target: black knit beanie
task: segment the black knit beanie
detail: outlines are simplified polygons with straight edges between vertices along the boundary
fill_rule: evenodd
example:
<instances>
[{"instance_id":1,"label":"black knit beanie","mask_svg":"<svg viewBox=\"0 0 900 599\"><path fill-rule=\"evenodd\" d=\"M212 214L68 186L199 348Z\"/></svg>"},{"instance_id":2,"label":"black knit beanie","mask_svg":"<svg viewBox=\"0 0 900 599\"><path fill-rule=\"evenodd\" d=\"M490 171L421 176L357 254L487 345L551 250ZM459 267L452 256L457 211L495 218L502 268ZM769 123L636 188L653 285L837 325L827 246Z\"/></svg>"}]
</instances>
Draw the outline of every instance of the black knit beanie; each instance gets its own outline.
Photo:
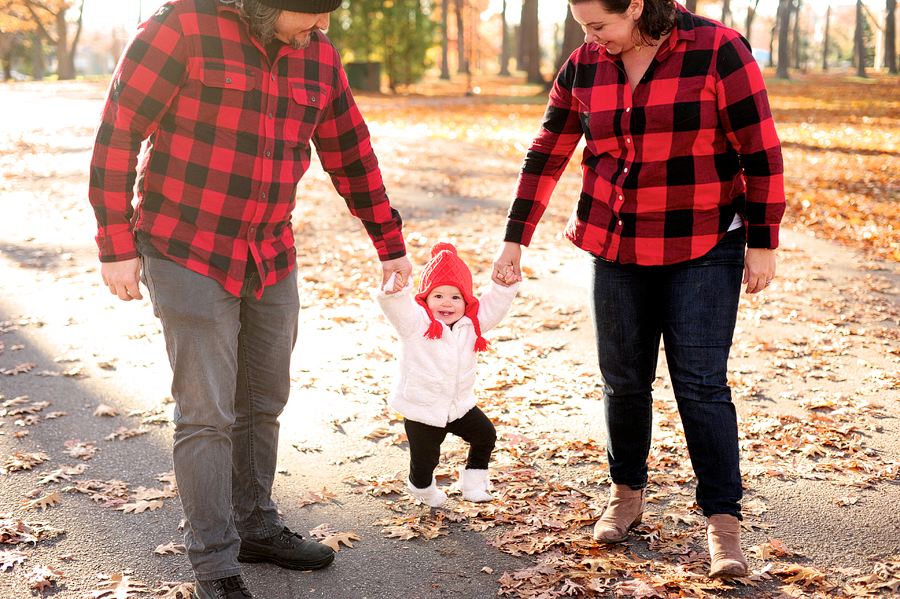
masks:
<instances>
[{"instance_id":1,"label":"black knit beanie","mask_svg":"<svg viewBox=\"0 0 900 599\"><path fill-rule=\"evenodd\" d=\"M261 3L272 8L280 9L292 12L313 13L315 14L320 13L332 12L340 6L342 0L257 0Z\"/></svg>"}]
</instances>

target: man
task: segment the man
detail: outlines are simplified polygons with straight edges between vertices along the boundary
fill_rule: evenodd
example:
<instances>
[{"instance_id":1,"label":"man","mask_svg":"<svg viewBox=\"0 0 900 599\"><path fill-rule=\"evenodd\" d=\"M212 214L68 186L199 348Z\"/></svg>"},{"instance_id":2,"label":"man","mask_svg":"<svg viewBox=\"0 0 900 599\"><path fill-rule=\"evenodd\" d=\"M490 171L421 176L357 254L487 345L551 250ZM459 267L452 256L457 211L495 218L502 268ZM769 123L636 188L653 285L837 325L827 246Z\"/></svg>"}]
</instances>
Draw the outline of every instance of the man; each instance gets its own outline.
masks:
<instances>
[{"instance_id":1,"label":"man","mask_svg":"<svg viewBox=\"0 0 900 599\"><path fill-rule=\"evenodd\" d=\"M290 357L297 335L299 305L291 215L297 183L310 165L310 141L353 215L362 220L382 262L383 284L394 272L404 283L410 275L399 214L390 207L366 126L352 98L338 54L322 32L341 0L173 0L140 27L115 71L96 136L91 166L90 197L97 218L102 280L121 300L142 299L139 280L148 287L154 311L161 320L173 374L172 392L176 402L173 460L186 520L186 548L195 576L194 599L244 599L252 596L242 581L240 562L268 561L287 568L306 570L328 566L335 556L329 547L300 537L285 526L271 497L276 462L279 416L288 398ZM131 207L136 182L137 204Z\"/></svg>"}]
</instances>

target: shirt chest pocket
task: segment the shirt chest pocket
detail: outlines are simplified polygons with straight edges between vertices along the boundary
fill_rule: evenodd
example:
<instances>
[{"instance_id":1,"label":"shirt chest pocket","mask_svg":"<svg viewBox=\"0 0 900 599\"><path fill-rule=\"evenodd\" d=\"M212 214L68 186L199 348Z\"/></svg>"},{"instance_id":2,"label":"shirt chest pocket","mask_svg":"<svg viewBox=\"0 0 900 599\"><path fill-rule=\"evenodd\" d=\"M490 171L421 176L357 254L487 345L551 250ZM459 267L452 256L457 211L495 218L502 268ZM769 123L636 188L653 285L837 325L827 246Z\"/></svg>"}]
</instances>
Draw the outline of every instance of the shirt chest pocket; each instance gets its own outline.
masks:
<instances>
[{"instance_id":1,"label":"shirt chest pocket","mask_svg":"<svg viewBox=\"0 0 900 599\"><path fill-rule=\"evenodd\" d=\"M312 85L299 83L292 83L288 105L287 118L285 124L285 140L287 144L299 147L304 147L308 146L321 117L326 99L326 95L320 87Z\"/></svg>"},{"instance_id":2,"label":"shirt chest pocket","mask_svg":"<svg viewBox=\"0 0 900 599\"><path fill-rule=\"evenodd\" d=\"M255 131L258 125L250 122L249 114L253 114L252 105L257 94L253 94L256 80L252 72L237 68L230 68L225 65L216 63L206 63L200 71L199 101L197 107L197 122L214 125L219 130L242 131Z\"/></svg>"},{"instance_id":3,"label":"shirt chest pocket","mask_svg":"<svg viewBox=\"0 0 900 599\"><path fill-rule=\"evenodd\" d=\"M656 104L648 103L644 110L646 118L646 128L648 133L665 133L696 132L704 128L715 128L717 123L716 97L713 89L707 82L705 78L699 77L680 79L674 102L669 101Z\"/></svg>"}]
</instances>

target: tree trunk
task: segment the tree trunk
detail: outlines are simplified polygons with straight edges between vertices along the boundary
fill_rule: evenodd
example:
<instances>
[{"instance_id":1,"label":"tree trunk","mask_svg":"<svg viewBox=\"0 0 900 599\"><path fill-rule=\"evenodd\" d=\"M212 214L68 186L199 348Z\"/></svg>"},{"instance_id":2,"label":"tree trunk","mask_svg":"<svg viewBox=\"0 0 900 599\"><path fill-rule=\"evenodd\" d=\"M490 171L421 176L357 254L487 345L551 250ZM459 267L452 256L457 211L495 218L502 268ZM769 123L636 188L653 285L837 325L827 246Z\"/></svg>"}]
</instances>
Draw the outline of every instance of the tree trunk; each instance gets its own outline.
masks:
<instances>
[{"instance_id":1,"label":"tree trunk","mask_svg":"<svg viewBox=\"0 0 900 599\"><path fill-rule=\"evenodd\" d=\"M583 44L584 40L584 34L580 26L573 16L569 9L565 21L565 26L563 40L555 66L555 70L557 74L573 52Z\"/></svg>"},{"instance_id":2,"label":"tree trunk","mask_svg":"<svg viewBox=\"0 0 900 599\"><path fill-rule=\"evenodd\" d=\"M730 0L723 0L722 15L721 20L722 24L731 27L731 17Z\"/></svg>"},{"instance_id":3,"label":"tree trunk","mask_svg":"<svg viewBox=\"0 0 900 599\"><path fill-rule=\"evenodd\" d=\"M865 65L866 60L866 56L864 40L865 18L862 0L857 0L856 5L856 22L854 40L854 53L856 60L857 72L857 76L865 78L867 77Z\"/></svg>"},{"instance_id":4,"label":"tree trunk","mask_svg":"<svg viewBox=\"0 0 900 599\"><path fill-rule=\"evenodd\" d=\"M692 13L696 13L697 7L697 0L687 0L684 4L685 8L690 12Z\"/></svg>"},{"instance_id":5,"label":"tree trunk","mask_svg":"<svg viewBox=\"0 0 900 599\"><path fill-rule=\"evenodd\" d=\"M828 54L830 38L830 24L831 6L829 5L826 10L824 32L823 46L822 65L823 72L828 69Z\"/></svg>"},{"instance_id":6,"label":"tree trunk","mask_svg":"<svg viewBox=\"0 0 900 599\"><path fill-rule=\"evenodd\" d=\"M71 74L71 78L74 79L77 74L75 70L75 59L81 34L83 29L83 8L85 0L81 0L81 3L79 7L79 16L75 26L75 31L68 52L68 61L67 68Z\"/></svg>"},{"instance_id":7,"label":"tree trunk","mask_svg":"<svg viewBox=\"0 0 900 599\"><path fill-rule=\"evenodd\" d=\"M455 10L457 29L458 73L462 73L469 74L469 67L466 51L464 15L463 4L468 0L455 0Z\"/></svg>"},{"instance_id":8,"label":"tree trunk","mask_svg":"<svg viewBox=\"0 0 900 599\"><path fill-rule=\"evenodd\" d=\"M752 22L756 14L756 10L758 6L760 0L754 0L752 5L748 4L746 24L745 31L745 36L748 41L751 39Z\"/></svg>"},{"instance_id":9,"label":"tree trunk","mask_svg":"<svg viewBox=\"0 0 900 599\"><path fill-rule=\"evenodd\" d=\"M449 62L449 6L450 0L442 0L442 10L441 14L442 18L443 31L441 48L442 52L441 69L440 79L446 80L450 80L450 74L448 60Z\"/></svg>"},{"instance_id":10,"label":"tree trunk","mask_svg":"<svg viewBox=\"0 0 900 599\"><path fill-rule=\"evenodd\" d=\"M43 48L43 41L44 37L40 31L35 31L33 43L33 79L39 81L43 79L45 75L45 64Z\"/></svg>"},{"instance_id":11,"label":"tree trunk","mask_svg":"<svg viewBox=\"0 0 900 599\"><path fill-rule=\"evenodd\" d=\"M501 33L501 43L500 66L499 75L503 76L507 76L510 74L509 69L510 51L509 53L509 29L506 15L507 1L503 0L502 4L501 23L502 32Z\"/></svg>"},{"instance_id":12,"label":"tree trunk","mask_svg":"<svg viewBox=\"0 0 900 599\"><path fill-rule=\"evenodd\" d=\"M790 47L790 19L792 12L792 0L781 0L779 4L778 35L778 58L776 74L776 78L785 80L789 79Z\"/></svg>"},{"instance_id":13,"label":"tree trunk","mask_svg":"<svg viewBox=\"0 0 900 599\"><path fill-rule=\"evenodd\" d=\"M538 10L538 0L523 0L521 19L521 34L520 39L523 46L523 67L526 72L528 83L544 85L545 83L540 71L540 52Z\"/></svg>"},{"instance_id":14,"label":"tree trunk","mask_svg":"<svg viewBox=\"0 0 900 599\"><path fill-rule=\"evenodd\" d=\"M886 0L885 24L884 33L884 45L885 43L884 58L885 66L890 74L898 74L898 67L896 37L896 0Z\"/></svg>"},{"instance_id":15,"label":"tree trunk","mask_svg":"<svg viewBox=\"0 0 900 599\"><path fill-rule=\"evenodd\" d=\"M69 50L68 41L68 30L64 11L56 14L56 25L57 35L56 39L57 67L58 80L69 80L74 79L74 71L73 58Z\"/></svg>"},{"instance_id":16,"label":"tree trunk","mask_svg":"<svg viewBox=\"0 0 900 599\"><path fill-rule=\"evenodd\" d=\"M800 58L801 48L800 15L802 0L792 0L794 14L792 44L792 51L794 68L799 70L801 69Z\"/></svg>"}]
</instances>

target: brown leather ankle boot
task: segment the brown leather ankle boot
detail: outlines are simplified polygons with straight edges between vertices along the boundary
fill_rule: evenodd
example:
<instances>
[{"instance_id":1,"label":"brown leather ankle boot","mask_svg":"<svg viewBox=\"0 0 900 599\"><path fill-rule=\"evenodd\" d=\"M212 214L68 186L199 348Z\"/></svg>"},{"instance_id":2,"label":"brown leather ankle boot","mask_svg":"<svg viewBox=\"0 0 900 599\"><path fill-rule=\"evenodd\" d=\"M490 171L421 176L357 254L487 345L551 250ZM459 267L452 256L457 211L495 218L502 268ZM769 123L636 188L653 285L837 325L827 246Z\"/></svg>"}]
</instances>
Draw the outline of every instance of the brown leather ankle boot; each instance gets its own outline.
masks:
<instances>
[{"instance_id":1,"label":"brown leather ankle boot","mask_svg":"<svg viewBox=\"0 0 900 599\"><path fill-rule=\"evenodd\" d=\"M594 528L593 539L598 542L610 544L623 542L627 537L629 529L640 523L646 503L645 489L635 490L626 485L621 485L614 483L611 486L608 506Z\"/></svg>"},{"instance_id":2,"label":"brown leather ankle boot","mask_svg":"<svg viewBox=\"0 0 900 599\"><path fill-rule=\"evenodd\" d=\"M715 514L708 518L707 536L708 540L711 566L709 576L716 578L738 577L747 576L748 572L748 565L742 553L740 543L741 524L737 517L724 514Z\"/></svg>"}]
</instances>

